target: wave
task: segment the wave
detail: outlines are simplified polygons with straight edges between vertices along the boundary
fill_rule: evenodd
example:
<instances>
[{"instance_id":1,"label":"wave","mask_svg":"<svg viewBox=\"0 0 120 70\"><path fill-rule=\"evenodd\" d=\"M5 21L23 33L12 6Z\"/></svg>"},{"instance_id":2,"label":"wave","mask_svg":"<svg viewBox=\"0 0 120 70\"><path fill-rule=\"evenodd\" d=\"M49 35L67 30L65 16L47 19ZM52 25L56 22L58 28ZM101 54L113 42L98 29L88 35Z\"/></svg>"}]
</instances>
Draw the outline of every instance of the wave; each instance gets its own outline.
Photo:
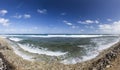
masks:
<instances>
[{"instance_id":1,"label":"wave","mask_svg":"<svg viewBox=\"0 0 120 70\"><path fill-rule=\"evenodd\" d=\"M79 62L83 62L94 58L100 54L96 51L92 51L94 52L88 52L88 54L84 56L80 57L82 58L75 57L77 58L69 58L62 61L61 62L61 63L66 64L75 64ZM94 54L94 55L93 56L93 54Z\"/></svg>"},{"instance_id":2,"label":"wave","mask_svg":"<svg viewBox=\"0 0 120 70\"><path fill-rule=\"evenodd\" d=\"M112 39L114 38L111 37L107 38L92 38L91 42L95 42L93 43L97 44L97 47L93 47L94 49L86 51L87 54L80 57L73 57L65 58L65 59L61 61L61 63L66 64L77 64L75 63L86 61L94 58L99 55L99 54L101 51L110 47L116 43L120 41L119 40L118 38ZM28 43L24 44L16 43L20 46L19 47L26 51L30 52L31 53L44 54L50 56L67 56L65 55L69 52L54 51L51 51L44 48L42 49L40 49L33 45L29 45ZM48 36L44 35L46 36L42 35L28 35L25 37L41 37L41 36L46 38L47 36L47 38L52 37L81 37L83 38L86 37L84 38L89 37L94 37L109 36L118 36L116 35L46 35ZM16 53L20 56L24 58L23 59L31 60L32 56L22 55L25 53L23 53L18 50L16 52L16 47L14 50L15 50L15 54ZM17 41L17 42L23 40L20 38L16 38L13 37L9 38L10 40ZM82 46L80 45L81 46L77 45L80 47L84 48L88 48L87 45L87 44Z\"/></svg>"},{"instance_id":3,"label":"wave","mask_svg":"<svg viewBox=\"0 0 120 70\"><path fill-rule=\"evenodd\" d=\"M97 37L106 36L104 35L27 35L27 37L41 37L45 38L58 37L64 37L77 38L86 38L93 37Z\"/></svg>"},{"instance_id":4,"label":"wave","mask_svg":"<svg viewBox=\"0 0 120 70\"><path fill-rule=\"evenodd\" d=\"M33 57L34 56L27 55L20 51L19 50L19 49L14 48L14 52L18 55L22 57L24 59L32 61L31 57L32 59Z\"/></svg>"},{"instance_id":5,"label":"wave","mask_svg":"<svg viewBox=\"0 0 120 70\"><path fill-rule=\"evenodd\" d=\"M100 40L96 41L95 39L95 41L98 45L98 47L94 47L94 50L90 50L86 52L88 53L80 58L77 57L73 58L72 57L70 58L64 59L66 60L61 61L61 63L66 64L75 64L79 62L83 62L89 60L90 60L98 56L100 52L102 52L104 50L109 48L115 44L119 42L119 39L116 39L106 44L104 44L105 40L103 41L98 41ZM107 40L106 39L106 41L107 41ZM84 47L85 49L85 46Z\"/></svg>"},{"instance_id":6,"label":"wave","mask_svg":"<svg viewBox=\"0 0 120 70\"><path fill-rule=\"evenodd\" d=\"M115 40L115 41L105 45L99 45L98 50L99 51L101 51L105 49L109 48L116 43L120 42L118 41L120 40Z\"/></svg>"},{"instance_id":7,"label":"wave","mask_svg":"<svg viewBox=\"0 0 120 70\"><path fill-rule=\"evenodd\" d=\"M7 39L8 43L10 44L13 49L15 53L16 54L24 59L32 61L34 60L30 58L34 57L31 55L26 54L22 51L21 50L20 46L19 48L17 44L18 43L15 43Z\"/></svg>"},{"instance_id":8,"label":"wave","mask_svg":"<svg viewBox=\"0 0 120 70\"><path fill-rule=\"evenodd\" d=\"M26 45L18 44L20 47L26 51L33 53L42 54L48 55L51 56L59 56L64 55L68 52L64 52L56 51L57 52L50 51L46 49L39 49L35 47L30 47L27 43Z\"/></svg>"},{"instance_id":9,"label":"wave","mask_svg":"<svg viewBox=\"0 0 120 70\"><path fill-rule=\"evenodd\" d=\"M58 37L65 37L78 38L83 38L96 37L109 36L120 36L118 35L36 35L32 34L34 35L4 35L2 36L9 37L41 37L45 38Z\"/></svg>"},{"instance_id":10,"label":"wave","mask_svg":"<svg viewBox=\"0 0 120 70\"><path fill-rule=\"evenodd\" d=\"M23 40L24 39L12 37L10 38L9 39L16 42Z\"/></svg>"}]
</instances>

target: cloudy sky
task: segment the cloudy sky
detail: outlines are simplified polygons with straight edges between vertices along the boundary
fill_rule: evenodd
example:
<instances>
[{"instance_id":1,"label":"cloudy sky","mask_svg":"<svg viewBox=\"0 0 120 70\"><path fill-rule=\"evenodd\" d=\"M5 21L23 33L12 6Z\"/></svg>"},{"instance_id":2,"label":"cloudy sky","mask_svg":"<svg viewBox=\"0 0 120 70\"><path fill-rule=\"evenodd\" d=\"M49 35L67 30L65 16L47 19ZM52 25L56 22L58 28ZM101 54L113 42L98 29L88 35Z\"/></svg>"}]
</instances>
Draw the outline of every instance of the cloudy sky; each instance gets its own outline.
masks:
<instances>
[{"instance_id":1,"label":"cloudy sky","mask_svg":"<svg viewBox=\"0 0 120 70\"><path fill-rule=\"evenodd\" d=\"M109 34L119 34L120 32L120 0L0 0L0 33L38 33L42 34L47 33L63 33L72 34L70 33L79 34L98 34L102 33Z\"/></svg>"}]
</instances>

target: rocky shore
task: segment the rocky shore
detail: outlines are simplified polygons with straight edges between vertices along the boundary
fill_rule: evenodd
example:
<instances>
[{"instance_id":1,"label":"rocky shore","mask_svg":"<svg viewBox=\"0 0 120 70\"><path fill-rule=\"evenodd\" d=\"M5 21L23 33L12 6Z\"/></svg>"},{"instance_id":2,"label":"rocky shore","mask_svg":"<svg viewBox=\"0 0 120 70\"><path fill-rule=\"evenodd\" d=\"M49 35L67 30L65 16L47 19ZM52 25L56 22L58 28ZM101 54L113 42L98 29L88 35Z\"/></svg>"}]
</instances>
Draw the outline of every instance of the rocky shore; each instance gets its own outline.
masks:
<instances>
[{"instance_id":1,"label":"rocky shore","mask_svg":"<svg viewBox=\"0 0 120 70\"><path fill-rule=\"evenodd\" d=\"M0 38L0 70L110 70L108 69L113 67L112 63L117 59L120 54L120 43L118 43L112 46L111 48L104 50L101 52L100 53L97 57L88 61L82 62L83 63L72 64L66 65L61 63L55 62L50 63L44 62L30 61L26 60L19 56L15 54L15 53L11 46L7 41L8 40L4 39ZM117 70L116 68L115 70Z\"/></svg>"},{"instance_id":2,"label":"rocky shore","mask_svg":"<svg viewBox=\"0 0 120 70\"><path fill-rule=\"evenodd\" d=\"M105 70L112 67L111 63L115 61L115 60L120 54L120 43L115 44L113 47L112 47L108 49L105 51L103 52L107 52L103 54L105 55L102 55L103 53L100 54L103 56L97 60L91 63L93 64L91 65L89 70ZM116 69L115 68L115 70L116 70Z\"/></svg>"}]
</instances>

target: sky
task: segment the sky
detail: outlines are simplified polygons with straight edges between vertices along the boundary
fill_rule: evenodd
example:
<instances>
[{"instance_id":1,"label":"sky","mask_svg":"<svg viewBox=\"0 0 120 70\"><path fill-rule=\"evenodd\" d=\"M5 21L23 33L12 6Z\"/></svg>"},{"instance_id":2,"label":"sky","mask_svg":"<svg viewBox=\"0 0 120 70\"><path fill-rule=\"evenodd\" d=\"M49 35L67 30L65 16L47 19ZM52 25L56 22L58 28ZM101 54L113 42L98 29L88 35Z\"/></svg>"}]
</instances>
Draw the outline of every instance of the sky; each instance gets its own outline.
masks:
<instances>
[{"instance_id":1,"label":"sky","mask_svg":"<svg viewBox=\"0 0 120 70\"><path fill-rule=\"evenodd\" d=\"M1 34L8 33L27 33L44 34L48 33L53 34L120 34L120 0L0 0L0 32Z\"/></svg>"}]
</instances>

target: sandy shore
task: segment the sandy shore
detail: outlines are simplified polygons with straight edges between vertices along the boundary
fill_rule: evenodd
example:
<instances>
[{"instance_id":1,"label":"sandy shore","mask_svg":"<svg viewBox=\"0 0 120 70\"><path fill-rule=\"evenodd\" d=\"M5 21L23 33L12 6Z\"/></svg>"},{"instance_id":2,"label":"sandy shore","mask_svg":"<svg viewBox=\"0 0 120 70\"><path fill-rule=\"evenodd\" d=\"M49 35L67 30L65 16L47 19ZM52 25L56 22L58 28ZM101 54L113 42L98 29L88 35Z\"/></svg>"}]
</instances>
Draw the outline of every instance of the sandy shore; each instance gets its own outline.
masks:
<instances>
[{"instance_id":1,"label":"sandy shore","mask_svg":"<svg viewBox=\"0 0 120 70\"><path fill-rule=\"evenodd\" d=\"M29 61L24 59L21 57L15 54L11 46L13 45L8 44L7 40L2 38L0 38L0 43L2 47L1 46L0 51L4 57L4 59L8 61L10 65L11 64L14 68L14 70L106 70L104 69L108 70L113 66L115 65L109 66L113 63L114 65L113 61L117 58L116 55L117 57L116 53L113 52L113 49L114 51L116 47L119 48L120 43L115 44L115 45L108 49L103 51L103 52L100 53L100 55L93 59L89 61L81 62L83 63L72 64L66 65L61 63L55 62L50 63L46 62ZM117 53L118 53L119 50L116 49ZM116 61L118 61L117 59Z\"/></svg>"}]
</instances>

